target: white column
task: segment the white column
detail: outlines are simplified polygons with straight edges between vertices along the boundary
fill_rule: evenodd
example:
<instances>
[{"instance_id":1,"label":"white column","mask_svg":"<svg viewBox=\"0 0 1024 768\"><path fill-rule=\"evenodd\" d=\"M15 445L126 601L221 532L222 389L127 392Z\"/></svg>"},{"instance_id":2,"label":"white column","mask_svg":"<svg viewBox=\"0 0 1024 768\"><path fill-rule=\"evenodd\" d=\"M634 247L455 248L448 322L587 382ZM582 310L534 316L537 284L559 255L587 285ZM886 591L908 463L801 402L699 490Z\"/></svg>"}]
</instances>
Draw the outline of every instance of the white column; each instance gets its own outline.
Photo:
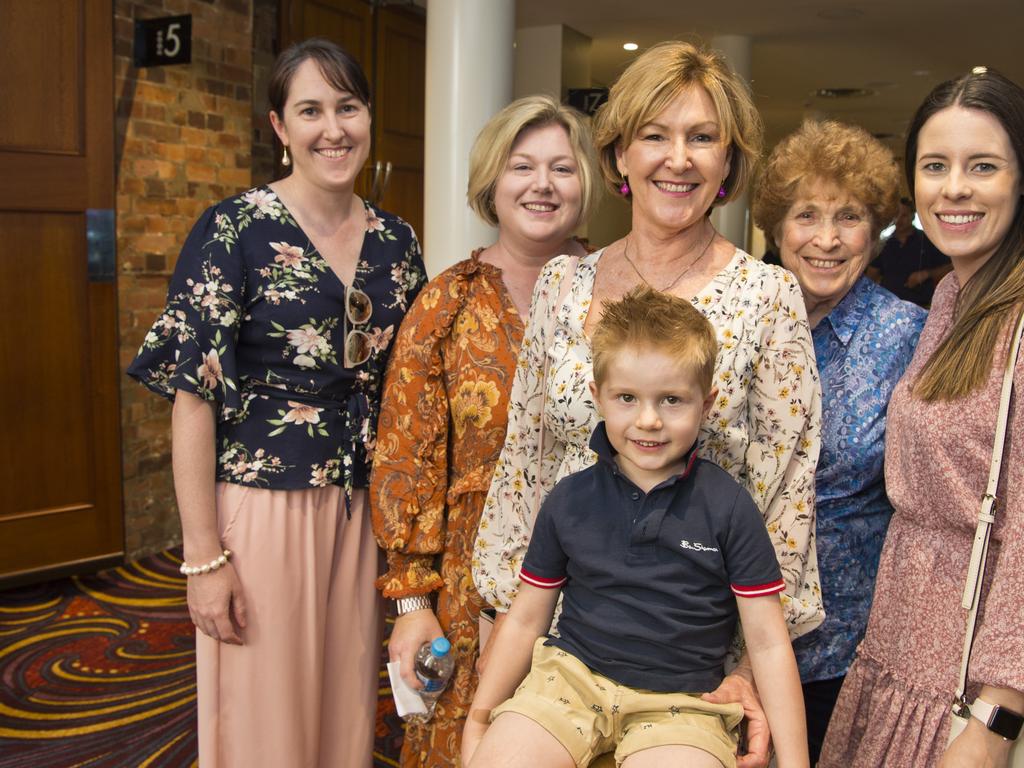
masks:
<instances>
[{"instance_id":1,"label":"white column","mask_svg":"<svg viewBox=\"0 0 1024 768\"><path fill-rule=\"evenodd\" d=\"M488 245L496 239L496 231L479 220L466 203L469 152L477 133L492 115L511 101L513 84L515 0L429 0L427 18L424 213L423 247L428 274L432 277L454 263L467 257L473 248Z\"/></svg>"},{"instance_id":2,"label":"white column","mask_svg":"<svg viewBox=\"0 0 1024 768\"><path fill-rule=\"evenodd\" d=\"M727 239L742 249L749 251L750 244L749 237L749 192L726 205L716 208L712 215L711 219L717 230ZM749 83L751 79L752 70L751 63L751 40L748 36L734 35L723 35L712 38L710 47L722 53L733 71L739 76Z\"/></svg>"}]
</instances>

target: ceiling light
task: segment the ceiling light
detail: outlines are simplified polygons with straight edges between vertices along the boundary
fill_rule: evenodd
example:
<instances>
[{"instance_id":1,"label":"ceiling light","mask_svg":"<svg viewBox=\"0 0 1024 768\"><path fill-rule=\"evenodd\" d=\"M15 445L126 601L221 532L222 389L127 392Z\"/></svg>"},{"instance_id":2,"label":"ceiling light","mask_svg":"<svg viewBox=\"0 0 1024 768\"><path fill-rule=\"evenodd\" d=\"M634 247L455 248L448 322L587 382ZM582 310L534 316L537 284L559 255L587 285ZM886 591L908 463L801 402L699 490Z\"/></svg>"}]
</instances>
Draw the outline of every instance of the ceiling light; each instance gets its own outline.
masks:
<instances>
[{"instance_id":1,"label":"ceiling light","mask_svg":"<svg viewBox=\"0 0 1024 768\"><path fill-rule=\"evenodd\" d=\"M638 49L638 44L634 42L628 42L623 45L623 49L627 51L634 51Z\"/></svg>"}]
</instances>

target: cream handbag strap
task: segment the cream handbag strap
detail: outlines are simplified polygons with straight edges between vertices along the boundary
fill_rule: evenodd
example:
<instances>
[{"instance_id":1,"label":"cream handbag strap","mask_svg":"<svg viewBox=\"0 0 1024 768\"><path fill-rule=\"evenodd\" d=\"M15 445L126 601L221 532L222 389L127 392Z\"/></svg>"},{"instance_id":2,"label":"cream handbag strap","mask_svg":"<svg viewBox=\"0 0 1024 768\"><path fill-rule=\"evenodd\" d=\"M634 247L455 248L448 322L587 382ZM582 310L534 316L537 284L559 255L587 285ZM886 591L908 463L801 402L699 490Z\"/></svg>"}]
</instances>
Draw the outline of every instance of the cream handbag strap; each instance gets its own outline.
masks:
<instances>
[{"instance_id":1,"label":"cream handbag strap","mask_svg":"<svg viewBox=\"0 0 1024 768\"><path fill-rule=\"evenodd\" d=\"M1024 330L1024 311L1017 324L1011 343L1003 379L988 484L981 503L962 601L962 605L968 612L964 645L955 705L966 705L965 697L970 656L975 632L981 590L986 564L991 529L995 519L994 513L997 500L996 494L1003 456L1009 409L1013 387L1013 379Z\"/></svg>"},{"instance_id":2,"label":"cream handbag strap","mask_svg":"<svg viewBox=\"0 0 1024 768\"><path fill-rule=\"evenodd\" d=\"M535 484L535 504L531 514L530 528L532 532L542 502L541 471L542 473L545 442L545 405L547 396L546 385L549 369L547 346L552 340L559 313L572 285L579 260L579 256L571 256L568 261L566 272L562 279L558 299L546 320L545 331L545 343L540 394L541 398L540 429L537 456L537 478Z\"/></svg>"}]
</instances>

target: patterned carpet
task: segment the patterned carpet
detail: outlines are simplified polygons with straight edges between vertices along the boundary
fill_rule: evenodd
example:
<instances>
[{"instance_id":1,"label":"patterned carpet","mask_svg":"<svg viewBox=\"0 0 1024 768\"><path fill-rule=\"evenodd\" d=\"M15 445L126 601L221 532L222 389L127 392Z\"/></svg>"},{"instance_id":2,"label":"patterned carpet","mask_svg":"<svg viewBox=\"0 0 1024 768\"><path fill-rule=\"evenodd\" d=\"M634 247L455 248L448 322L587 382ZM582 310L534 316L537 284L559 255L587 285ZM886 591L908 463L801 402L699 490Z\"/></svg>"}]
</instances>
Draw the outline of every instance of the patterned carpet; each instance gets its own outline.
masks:
<instances>
[{"instance_id":1,"label":"patterned carpet","mask_svg":"<svg viewBox=\"0 0 1024 768\"><path fill-rule=\"evenodd\" d=\"M91 576L68 579L0 593L0 768L188 768L196 765L196 736L194 638L185 603L185 580L178 572L180 549ZM402 730L383 674L377 716L376 766L396 766Z\"/></svg>"}]
</instances>

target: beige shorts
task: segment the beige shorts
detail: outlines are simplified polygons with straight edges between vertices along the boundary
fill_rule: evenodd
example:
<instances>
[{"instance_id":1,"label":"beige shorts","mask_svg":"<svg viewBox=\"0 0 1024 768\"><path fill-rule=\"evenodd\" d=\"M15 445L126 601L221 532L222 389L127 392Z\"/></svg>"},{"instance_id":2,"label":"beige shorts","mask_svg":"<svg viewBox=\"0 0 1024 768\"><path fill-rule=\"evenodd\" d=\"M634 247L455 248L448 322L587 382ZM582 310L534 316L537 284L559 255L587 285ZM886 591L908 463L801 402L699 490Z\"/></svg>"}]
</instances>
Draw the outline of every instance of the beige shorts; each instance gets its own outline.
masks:
<instances>
[{"instance_id":1,"label":"beige shorts","mask_svg":"<svg viewBox=\"0 0 1024 768\"><path fill-rule=\"evenodd\" d=\"M543 636L535 644L530 672L512 698L493 710L491 721L504 712L514 712L530 718L554 736L569 752L578 766L585 768L595 756L614 750L616 765L620 765L629 755L647 748L668 745L692 746L710 753L727 768L735 768L739 724L744 713L740 704L717 705L703 701L697 695L645 691L622 686L591 670L570 653L545 645Z\"/></svg>"}]
</instances>

